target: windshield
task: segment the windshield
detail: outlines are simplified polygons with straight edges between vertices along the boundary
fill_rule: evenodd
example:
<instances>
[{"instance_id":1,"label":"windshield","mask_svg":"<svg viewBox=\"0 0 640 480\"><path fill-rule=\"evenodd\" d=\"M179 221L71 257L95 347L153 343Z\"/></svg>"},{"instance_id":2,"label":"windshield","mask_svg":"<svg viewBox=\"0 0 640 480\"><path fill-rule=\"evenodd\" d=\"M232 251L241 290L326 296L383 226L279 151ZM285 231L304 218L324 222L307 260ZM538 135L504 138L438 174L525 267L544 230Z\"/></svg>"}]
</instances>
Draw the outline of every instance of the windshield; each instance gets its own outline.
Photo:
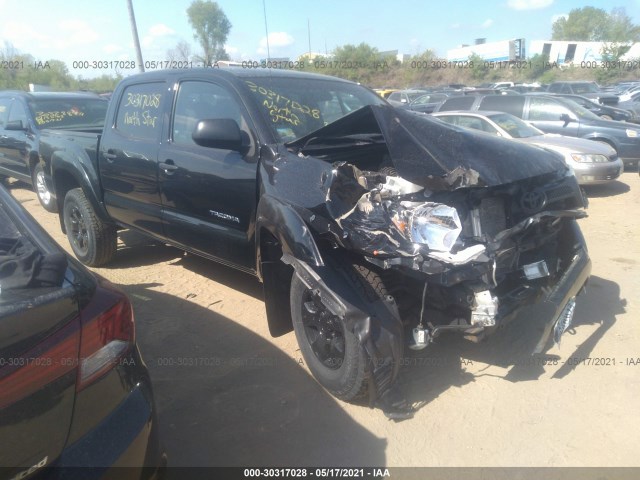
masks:
<instances>
[{"instance_id":1,"label":"windshield","mask_svg":"<svg viewBox=\"0 0 640 480\"><path fill-rule=\"evenodd\" d=\"M530 125L518 118L512 115L504 113L492 115L488 117L514 138L528 138L543 135L544 133L538 129Z\"/></svg>"},{"instance_id":2,"label":"windshield","mask_svg":"<svg viewBox=\"0 0 640 480\"><path fill-rule=\"evenodd\" d=\"M264 113L278 138L284 142L288 142L304 136L329 124L367 105L381 105L387 103L373 92L358 85L339 81L296 77L257 77L245 79L246 84Z\"/></svg>"},{"instance_id":3,"label":"windshield","mask_svg":"<svg viewBox=\"0 0 640 480\"><path fill-rule=\"evenodd\" d=\"M413 104L417 105L435 103L439 103L447 99L449 97L445 94L425 94L427 95L422 95L413 101Z\"/></svg>"},{"instance_id":4,"label":"windshield","mask_svg":"<svg viewBox=\"0 0 640 480\"><path fill-rule=\"evenodd\" d=\"M577 94L590 93L598 93L599 91L595 84L586 82L584 83L580 83L574 84L572 85L573 91L573 92Z\"/></svg>"},{"instance_id":5,"label":"windshield","mask_svg":"<svg viewBox=\"0 0 640 480\"><path fill-rule=\"evenodd\" d=\"M67 99L36 99L31 101L30 104L37 126L41 128L62 129L69 129L85 127L102 127L104 124L108 105L108 101L98 98L71 98Z\"/></svg>"}]
</instances>

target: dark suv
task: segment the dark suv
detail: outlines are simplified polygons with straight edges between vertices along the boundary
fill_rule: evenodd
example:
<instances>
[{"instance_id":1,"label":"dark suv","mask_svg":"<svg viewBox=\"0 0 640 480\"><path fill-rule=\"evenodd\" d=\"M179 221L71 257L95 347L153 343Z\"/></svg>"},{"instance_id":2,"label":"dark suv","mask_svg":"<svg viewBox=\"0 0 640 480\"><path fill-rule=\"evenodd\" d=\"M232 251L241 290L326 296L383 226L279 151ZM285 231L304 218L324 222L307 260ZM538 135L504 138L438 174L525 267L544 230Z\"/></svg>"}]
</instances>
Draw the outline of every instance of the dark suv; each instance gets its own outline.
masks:
<instances>
[{"instance_id":1,"label":"dark suv","mask_svg":"<svg viewBox=\"0 0 640 480\"><path fill-rule=\"evenodd\" d=\"M31 93L20 91L2 91L0 95L0 177L13 177L33 185L42 206L47 210L52 212L56 210L56 202L52 196L43 167L40 163L40 140L42 132L46 130L63 130L70 129L87 132L100 132L105 119L108 101L92 93L79 93L43 92Z\"/></svg>"},{"instance_id":2,"label":"dark suv","mask_svg":"<svg viewBox=\"0 0 640 480\"><path fill-rule=\"evenodd\" d=\"M617 95L601 91L596 83L588 81L561 81L551 83L547 89L548 93L555 93L581 95L602 104L611 105L616 105L619 99Z\"/></svg>"},{"instance_id":3,"label":"dark suv","mask_svg":"<svg viewBox=\"0 0 640 480\"><path fill-rule=\"evenodd\" d=\"M528 122L546 133L553 134L558 134L604 142L613 147L626 165L637 165L640 158L640 127L629 123L616 121L604 120L570 100L555 96L531 93L520 95L492 95L477 97L452 97L444 101L435 111L472 110L480 110L499 111L509 113Z\"/></svg>"}]
</instances>

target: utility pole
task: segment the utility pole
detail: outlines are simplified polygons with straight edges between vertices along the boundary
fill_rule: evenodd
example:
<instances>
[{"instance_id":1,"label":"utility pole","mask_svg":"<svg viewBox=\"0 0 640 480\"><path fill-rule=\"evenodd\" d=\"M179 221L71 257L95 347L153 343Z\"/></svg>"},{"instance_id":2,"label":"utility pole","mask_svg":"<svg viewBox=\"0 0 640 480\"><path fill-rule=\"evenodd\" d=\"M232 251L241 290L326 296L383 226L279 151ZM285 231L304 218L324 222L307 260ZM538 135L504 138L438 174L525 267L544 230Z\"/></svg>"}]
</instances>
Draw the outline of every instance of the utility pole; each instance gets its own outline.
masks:
<instances>
[{"instance_id":1,"label":"utility pole","mask_svg":"<svg viewBox=\"0 0 640 480\"><path fill-rule=\"evenodd\" d=\"M264 21L265 23L266 42L267 46L267 60L269 63L270 59L269 38L269 36L267 22L266 7L265 0L263 0Z\"/></svg>"},{"instance_id":2,"label":"utility pole","mask_svg":"<svg viewBox=\"0 0 640 480\"><path fill-rule=\"evenodd\" d=\"M135 51L136 49L137 60L139 67L140 72L145 72L144 66L138 34L136 22L132 2L132 0L127 0L127 3L130 21Z\"/></svg>"}]
</instances>

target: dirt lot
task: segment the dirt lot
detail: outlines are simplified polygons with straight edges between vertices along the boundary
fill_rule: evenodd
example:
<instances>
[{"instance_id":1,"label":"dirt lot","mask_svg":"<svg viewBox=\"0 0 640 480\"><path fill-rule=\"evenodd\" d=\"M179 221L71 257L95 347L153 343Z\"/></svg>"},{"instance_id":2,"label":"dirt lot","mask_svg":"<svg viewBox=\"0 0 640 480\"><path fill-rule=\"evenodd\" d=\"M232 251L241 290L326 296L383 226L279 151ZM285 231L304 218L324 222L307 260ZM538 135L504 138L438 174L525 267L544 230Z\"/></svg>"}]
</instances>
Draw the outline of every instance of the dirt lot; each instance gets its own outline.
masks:
<instances>
[{"instance_id":1,"label":"dirt lot","mask_svg":"<svg viewBox=\"0 0 640 480\"><path fill-rule=\"evenodd\" d=\"M526 343L526 315L501 336L480 345L446 337L422 352L408 354L399 382L413 403L419 407L414 419L398 423L387 420L380 411L339 402L323 391L309 374L297 348L293 333L274 340L268 334L260 284L254 278L162 245L154 244L123 231L116 262L96 271L122 287L132 298L136 314L138 340L154 383L163 440L172 466L346 466L640 466L640 301L640 179L637 172L627 172L617 182L588 189L590 217L581 221L593 262L593 274L586 294L579 298L573 329L564 336L561 346L551 349L544 365L521 356ZM57 215L46 213L26 186L14 181L10 190L66 249L69 243L60 231Z\"/></svg>"}]
</instances>

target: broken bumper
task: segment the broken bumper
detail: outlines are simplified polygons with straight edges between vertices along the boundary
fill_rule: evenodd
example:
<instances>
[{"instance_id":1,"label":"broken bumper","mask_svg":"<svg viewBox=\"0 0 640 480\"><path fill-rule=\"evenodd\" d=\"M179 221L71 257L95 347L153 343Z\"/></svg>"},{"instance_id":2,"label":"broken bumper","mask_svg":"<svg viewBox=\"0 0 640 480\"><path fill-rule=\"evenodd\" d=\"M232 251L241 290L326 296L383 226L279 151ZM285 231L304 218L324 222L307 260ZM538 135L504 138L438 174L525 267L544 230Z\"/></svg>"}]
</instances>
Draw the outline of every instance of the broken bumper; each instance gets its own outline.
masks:
<instances>
[{"instance_id":1,"label":"broken bumper","mask_svg":"<svg viewBox=\"0 0 640 480\"><path fill-rule=\"evenodd\" d=\"M575 254L572 262L563 274L558 282L546 296L541 306L541 311L545 312L544 325L543 332L532 354L537 354L543 352L554 332L559 335L568 327L568 324L559 326L558 323L565 312L565 308L580 292L586 284L591 271L591 262L585 247L581 247Z\"/></svg>"}]
</instances>

